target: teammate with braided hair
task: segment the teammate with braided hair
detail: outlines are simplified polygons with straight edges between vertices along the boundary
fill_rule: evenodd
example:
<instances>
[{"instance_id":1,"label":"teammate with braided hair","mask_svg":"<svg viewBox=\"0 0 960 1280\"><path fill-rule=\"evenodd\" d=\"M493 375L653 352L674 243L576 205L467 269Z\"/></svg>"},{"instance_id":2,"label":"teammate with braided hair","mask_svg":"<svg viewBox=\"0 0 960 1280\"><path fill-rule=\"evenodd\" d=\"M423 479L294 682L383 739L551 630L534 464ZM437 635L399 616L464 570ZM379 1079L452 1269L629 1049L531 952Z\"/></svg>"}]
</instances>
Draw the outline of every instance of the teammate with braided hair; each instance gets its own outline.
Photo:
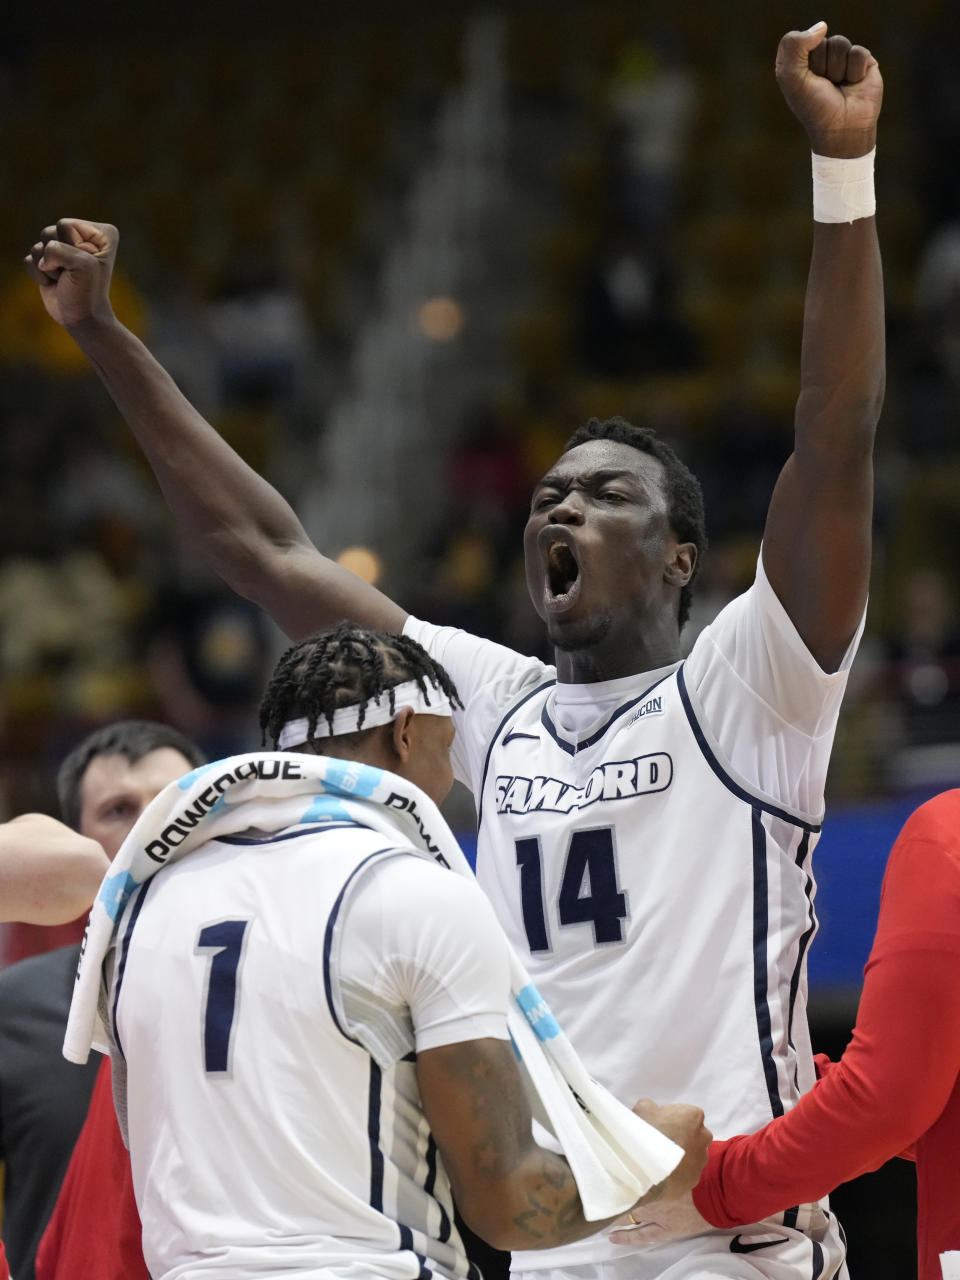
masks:
<instances>
[{"instance_id":1,"label":"teammate with braided hair","mask_svg":"<svg viewBox=\"0 0 960 1280\"><path fill-rule=\"evenodd\" d=\"M263 699L260 717L265 742L291 758L260 757L272 779L301 779L305 753L331 757L322 776L369 805L358 813L298 782L297 805L285 808L282 780L270 797L224 798L231 824L134 888L116 922L117 957L104 1006L112 1009L111 1052L121 1113L127 1130L147 1268L155 1280L276 1275L406 1280L433 1274L451 1280L479 1280L454 1226L451 1187L466 1222L498 1248L582 1238L601 1225L584 1219L578 1188L566 1160L534 1142L529 1104L507 1029L510 952L486 898L470 877L455 875L414 843L388 799L370 809L384 769L411 803L442 800L453 780L449 756L457 691L442 667L414 641L344 623L332 633L306 638L281 656ZM644 1200L689 1190L703 1165L710 1137L697 1107L641 1102L635 1110L686 1148L684 1160ZM180 805L194 774L164 792ZM150 838L140 826L130 838L135 846Z\"/></svg>"},{"instance_id":2,"label":"teammate with braided hair","mask_svg":"<svg viewBox=\"0 0 960 1280\"><path fill-rule=\"evenodd\" d=\"M429 709L431 686L458 708L463 705L447 672L418 643L403 635L392 635L343 622L335 629L292 646L279 658L259 711L263 745L285 750L288 744L280 742L285 724L293 718L294 709L306 723L305 744L321 745L314 732L325 721L329 732L324 753L334 755L362 732L370 704L379 707L385 701L392 718L397 712L397 686L404 681L413 681ZM355 733L333 735L336 710L355 704L359 706Z\"/></svg>"}]
</instances>

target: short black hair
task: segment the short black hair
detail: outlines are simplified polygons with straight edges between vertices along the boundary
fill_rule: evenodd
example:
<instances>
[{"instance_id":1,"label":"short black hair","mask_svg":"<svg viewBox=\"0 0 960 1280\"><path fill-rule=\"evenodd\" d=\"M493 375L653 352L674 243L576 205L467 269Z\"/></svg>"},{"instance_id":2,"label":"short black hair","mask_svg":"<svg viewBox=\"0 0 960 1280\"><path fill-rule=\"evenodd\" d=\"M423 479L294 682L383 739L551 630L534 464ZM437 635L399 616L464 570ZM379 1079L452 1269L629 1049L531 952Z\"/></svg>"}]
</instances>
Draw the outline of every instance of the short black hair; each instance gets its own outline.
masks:
<instances>
[{"instance_id":1,"label":"short black hair","mask_svg":"<svg viewBox=\"0 0 960 1280\"><path fill-rule=\"evenodd\" d=\"M306 717L309 725L305 743L313 743L317 726L324 718L332 731L334 713L338 707L364 703L387 694L391 713L395 706L393 689L400 684L413 679L429 701L428 680L456 706L463 706L450 676L417 642L406 636L386 633L345 621L333 630L317 633L291 646L279 659L262 700L259 714L262 745L278 749L280 733L289 721ZM363 730L363 714L361 710L356 732L338 736L350 739Z\"/></svg>"},{"instance_id":2,"label":"short black hair","mask_svg":"<svg viewBox=\"0 0 960 1280\"><path fill-rule=\"evenodd\" d=\"M205 763L205 755L186 736L170 726L157 722L137 720L124 720L105 726L93 732L68 754L60 766L57 776L57 791L61 815L64 822L75 829L79 828L81 813L81 795L83 778L92 761L100 756L121 755L134 765L152 751L168 747L181 753L193 768Z\"/></svg>"},{"instance_id":3,"label":"short black hair","mask_svg":"<svg viewBox=\"0 0 960 1280\"><path fill-rule=\"evenodd\" d=\"M689 616L693 585L708 545L702 487L698 479L671 447L653 429L635 425L620 416L603 420L593 417L575 431L564 447L564 453L591 440L607 439L633 447L656 458L664 467L664 483L671 526L681 541L694 543L697 553L696 562L690 580L680 591L678 620L681 630Z\"/></svg>"}]
</instances>

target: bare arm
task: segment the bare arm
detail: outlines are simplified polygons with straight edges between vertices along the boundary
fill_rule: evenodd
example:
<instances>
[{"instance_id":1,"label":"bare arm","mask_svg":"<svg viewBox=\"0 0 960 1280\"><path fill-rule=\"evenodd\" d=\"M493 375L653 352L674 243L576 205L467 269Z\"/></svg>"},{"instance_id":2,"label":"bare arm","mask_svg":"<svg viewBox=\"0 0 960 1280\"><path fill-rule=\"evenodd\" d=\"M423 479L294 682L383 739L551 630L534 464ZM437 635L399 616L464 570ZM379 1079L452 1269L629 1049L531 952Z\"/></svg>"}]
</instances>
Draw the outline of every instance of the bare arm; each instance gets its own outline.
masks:
<instances>
[{"instance_id":1,"label":"bare arm","mask_svg":"<svg viewBox=\"0 0 960 1280\"><path fill-rule=\"evenodd\" d=\"M884 394L885 366L883 283L874 217L839 224L815 223L812 259L806 295L801 365L801 389L795 416L795 445L775 488L764 534L764 567L777 594L816 660L828 671L838 667L859 623L868 590L873 502L873 442ZM791 32L781 42L777 59L777 77L787 101L805 127L815 154L846 159L867 154L875 144L882 89L878 66L868 51L838 36L825 40L823 30L804 33Z\"/></svg>"},{"instance_id":2,"label":"bare arm","mask_svg":"<svg viewBox=\"0 0 960 1280\"><path fill-rule=\"evenodd\" d=\"M106 854L97 842L81 835L57 820L41 814L26 814L0 825L0 921L17 921L45 925L62 924L76 919L90 908L109 865Z\"/></svg>"},{"instance_id":3,"label":"bare arm","mask_svg":"<svg viewBox=\"0 0 960 1280\"><path fill-rule=\"evenodd\" d=\"M563 1158L538 1146L533 1139L529 1106L509 1041L482 1039L431 1049L417 1054L417 1075L424 1108L461 1212L471 1228L498 1249L550 1248L591 1235L615 1220L587 1222L570 1168ZM677 1105L658 1107L646 1100L635 1109L689 1152L671 1176L642 1201L681 1194L695 1183L704 1164L710 1136L699 1108Z\"/></svg>"},{"instance_id":4,"label":"bare arm","mask_svg":"<svg viewBox=\"0 0 960 1280\"><path fill-rule=\"evenodd\" d=\"M47 227L24 261L51 316L66 328L81 348L143 448L179 527L230 586L265 609L290 636L298 637L348 618L383 630L400 631L406 616L400 607L364 581L327 558L314 547L291 507L266 481L249 468L183 396L172 379L139 340L118 322L109 304L109 288L119 235L113 226L67 218Z\"/></svg>"}]
</instances>

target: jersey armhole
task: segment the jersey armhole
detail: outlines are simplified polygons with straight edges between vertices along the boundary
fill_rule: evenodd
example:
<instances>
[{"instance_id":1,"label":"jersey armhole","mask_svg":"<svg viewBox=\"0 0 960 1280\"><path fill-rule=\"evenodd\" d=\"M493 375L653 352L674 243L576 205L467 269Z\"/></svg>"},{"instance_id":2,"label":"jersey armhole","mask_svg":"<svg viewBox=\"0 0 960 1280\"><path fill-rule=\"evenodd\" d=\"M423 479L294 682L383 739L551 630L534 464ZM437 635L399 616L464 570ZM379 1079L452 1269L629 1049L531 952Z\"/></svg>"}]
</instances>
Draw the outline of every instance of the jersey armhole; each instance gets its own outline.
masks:
<instances>
[{"instance_id":1,"label":"jersey armhole","mask_svg":"<svg viewBox=\"0 0 960 1280\"><path fill-rule=\"evenodd\" d=\"M365 1048L357 1037L351 1033L350 1024L346 1014L339 981L340 967L340 954L344 925L352 899L370 871L377 865L391 858L403 856L417 856L412 850L399 847L388 847L369 854L348 876L334 903L324 929L322 957L322 977L329 1012L338 1030L350 1042Z\"/></svg>"},{"instance_id":2,"label":"jersey armhole","mask_svg":"<svg viewBox=\"0 0 960 1280\"><path fill-rule=\"evenodd\" d=\"M768 795L737 773L726 759L719 744L706 724L704 716L695 693L687 687L684 677L685 663L677 672L678 689L685 714L698 745L707 763L721 782L740 799L774 816L811 832L820 832L823 819L823 809L815 815L785 805L778 799Z\"/></svg>"}]
</instances>

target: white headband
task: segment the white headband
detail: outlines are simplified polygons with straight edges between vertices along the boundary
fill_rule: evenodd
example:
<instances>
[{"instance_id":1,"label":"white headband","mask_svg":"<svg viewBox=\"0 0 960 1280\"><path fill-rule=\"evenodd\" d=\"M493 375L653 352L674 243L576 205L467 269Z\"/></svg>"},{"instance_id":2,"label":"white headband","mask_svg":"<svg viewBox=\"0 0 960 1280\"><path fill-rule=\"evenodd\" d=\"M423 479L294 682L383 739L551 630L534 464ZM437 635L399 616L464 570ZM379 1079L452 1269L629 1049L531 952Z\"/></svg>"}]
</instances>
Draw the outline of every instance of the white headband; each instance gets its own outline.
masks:
<instances>
[{"instance_id":1,"label":"white headband","mask_svg":"<svg viewBox=\"0 0 960 1280\"><path fill-rule=\"evenodd\" d=\"M383 691L377 698L337 708L332 716L332 727L325 716L319 717L312 736L309 731L309 719L300 718L284 725L277 739L278 750L285 750L292 746L307 742L311 738L321 738L350 733L391 723L403 709L411 708L415 713L448 716L452 715L451 703L442 690L431 684L429 701L415 680L410 680ZM361 710L364 711L362 727L358 724ZM392 692L394 701L394 710L390 710Z\"/></svg>"}]
</instances>

